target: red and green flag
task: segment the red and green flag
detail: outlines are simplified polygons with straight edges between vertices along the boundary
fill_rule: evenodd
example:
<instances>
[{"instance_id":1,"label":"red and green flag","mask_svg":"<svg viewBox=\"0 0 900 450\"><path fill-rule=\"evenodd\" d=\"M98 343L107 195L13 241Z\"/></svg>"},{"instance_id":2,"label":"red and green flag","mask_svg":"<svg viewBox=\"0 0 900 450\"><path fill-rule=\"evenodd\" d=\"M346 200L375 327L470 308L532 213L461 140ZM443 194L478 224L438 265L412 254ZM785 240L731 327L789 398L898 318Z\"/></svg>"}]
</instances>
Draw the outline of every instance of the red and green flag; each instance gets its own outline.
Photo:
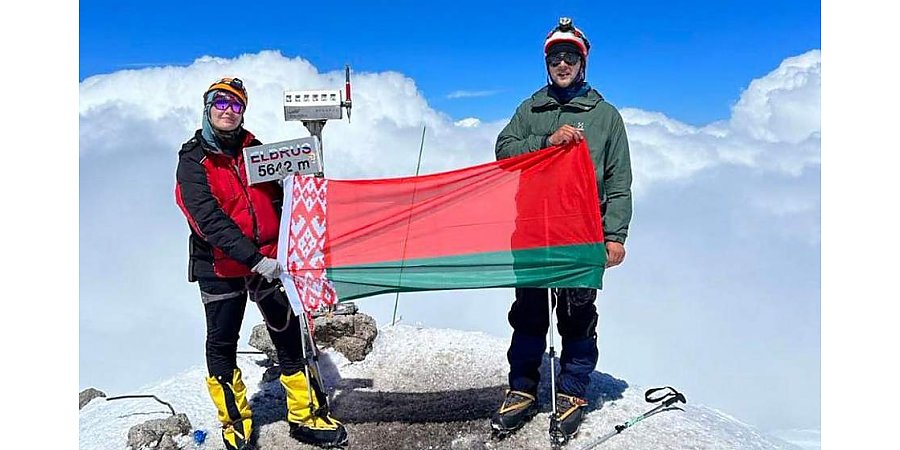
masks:
<instances>
[{"instance_id":1,"label":"red and green flag","mask_svg":"<svg viewBox=\"0 0 900 450\"><path fill-rule=\"evenodd\" d=\"M296 175L286 180L278 258L286 268L282 279L292 301L311 311L338 302L385 293L436 290L513 287L601 287L606 258L594 168L585 142L565 147L552 147L506 159L443 173L412 177L370 180L336 180Z\"/></svg>"}]
</instances>

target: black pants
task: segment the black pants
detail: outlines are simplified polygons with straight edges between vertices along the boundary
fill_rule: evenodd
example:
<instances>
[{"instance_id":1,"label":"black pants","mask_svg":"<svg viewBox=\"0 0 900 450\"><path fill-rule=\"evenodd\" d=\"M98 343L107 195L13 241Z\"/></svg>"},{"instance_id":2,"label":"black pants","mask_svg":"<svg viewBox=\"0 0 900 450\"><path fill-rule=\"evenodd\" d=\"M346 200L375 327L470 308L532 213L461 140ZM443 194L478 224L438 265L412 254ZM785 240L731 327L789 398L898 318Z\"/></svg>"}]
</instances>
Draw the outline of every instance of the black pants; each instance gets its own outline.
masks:
<instances>
[{"instance_id":1,"label":"black pants","mask_svg":"<svg viewBox=\"0 0 900 450\"><path fill-rule=\"evenodd\" d=\"M237 367L236 356L240 330L248 296L255 302L268 325L267 329L276 349L282 373L290 375L302 369L305 363L302 352L301 333L299 318L292 311L286 295L282 290L280 281L267 282L260 277L253 277L249 283L243 278L202 278L198 280L205 309L207 330L206 341L206 357L209 375L215 377L222 376L229 380Z\"/></svg>"},{"instance_id":2,"label":"black pants","mask_svg":"<svg viewBox=\"0 0 900 450\"><path fill-rule=\"evenodd\" d=\"M558 300L556 307L558 332L561 337L560 372L557 382L559 390L570 395L584 397L599 356L596 341L596 329L598 317L595 302L598 291L588 288L556 288ZM535 393L539 382L539 370L546 345L546 336L549 329L548 288L517 288L515 292L516 298L507 317L514 330L512 340L507 354L510 365L509 384L511 389Z\"/></svg>"}]
</instances>

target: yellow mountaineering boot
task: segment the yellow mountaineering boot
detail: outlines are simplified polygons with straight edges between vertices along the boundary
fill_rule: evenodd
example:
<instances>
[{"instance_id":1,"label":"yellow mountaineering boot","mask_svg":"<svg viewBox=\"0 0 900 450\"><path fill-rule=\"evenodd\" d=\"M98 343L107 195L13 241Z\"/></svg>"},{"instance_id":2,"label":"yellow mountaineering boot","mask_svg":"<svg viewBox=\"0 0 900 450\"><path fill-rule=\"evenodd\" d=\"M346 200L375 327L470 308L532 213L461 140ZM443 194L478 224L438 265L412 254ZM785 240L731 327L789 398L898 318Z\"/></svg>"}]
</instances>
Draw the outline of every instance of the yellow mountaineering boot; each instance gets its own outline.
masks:
<instances>
[{"instance_id":1,"label":"yellow mountaineering boot","mask_svg":"<svg viewBox=\"0 0 900 450\"><path fill-rule=\"evenodd\" d=\"M338 421L331 417L329 412L321 408L325 402L325 393L320 391L314 383L311 387L302 369L293 375L281 375L280 380L286 393L289 426L291 436L298 441L324 448L330 448L341 447L347 443L348 437L345 427Z\"/></svg>"},{"instance_id":2,"label":"yellow mountaineering boot","mask_svg":"<svg viewBox=\"0 0 900 450\"><path fill-rule=\"evenodd\" d=\"M209 393L218 411L218 419L222 424L222 436L225 443L226 450L249 450L253 448L249 443L252 430L252 414L246 396L247 389L242 380L240 369L235 369L230 380L223 377L207 377L206 381Z\"/></svg>"}]
</instances>

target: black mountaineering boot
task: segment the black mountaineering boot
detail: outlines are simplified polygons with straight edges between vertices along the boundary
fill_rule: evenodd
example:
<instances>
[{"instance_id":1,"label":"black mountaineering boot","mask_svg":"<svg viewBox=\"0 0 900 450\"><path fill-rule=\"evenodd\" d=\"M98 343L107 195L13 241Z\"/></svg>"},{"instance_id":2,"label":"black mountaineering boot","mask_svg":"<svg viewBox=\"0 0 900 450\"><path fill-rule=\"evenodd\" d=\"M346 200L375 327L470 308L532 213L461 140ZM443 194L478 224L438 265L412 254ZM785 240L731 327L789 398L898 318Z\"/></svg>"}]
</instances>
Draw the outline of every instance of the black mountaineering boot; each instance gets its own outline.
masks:
<instances>
[{"instance_id":1,"label":"black mountaineering boot","mask_svg":"<svg viewBox=\"0 0 900 450\"><path fill-rule=\"evenodd\" d=\"M561 393L557 393L556 400L556 416L551 418L551 422L549 433L554 444L559 445L563 445L576 435L586 413L587 401L581 398Z\"/></svg>"},{"instance_id":2,"label":"black mountaineering boot","mask_svg":"<svg viewBox=\"0 0 900 450\"><path fill-rule=\"evenodd\" d=\"M499 409L491 418L491 426L494 437L501 439L506 437L513 432L519 429L528 421L537 414L538 408L535 395L521 391L507 390L505 399Z\"/></svg>"},{"instance_id":3,"label":"black mountaineering boot","mask_svg":"<svg viewBox=\"0 0 900 450\"><path fill-rule=\"evenodd\" d=\"M288 413L289 431L290 436L300 442L323 448L337 448L344 447L348 442L348 434L343 424L331 416L327 409L323 409L325 401L324 394L314 385L309 384L303 369L292 375L281 374L280 381L285 389Z\"/></svg>"},{"instance_id":4,"label":"black mountaineering boot","mask_svg":"<svg viewBox=\"0 0 900 450\"><path fill-rule=\"evenodd\" d=\"M346 430L342 424L327 416L315 423L310 425L289 422L289 433L291 437L298 441L322 448L341 448L347 445L348 437Z\"/></svg>"}]
</instances>

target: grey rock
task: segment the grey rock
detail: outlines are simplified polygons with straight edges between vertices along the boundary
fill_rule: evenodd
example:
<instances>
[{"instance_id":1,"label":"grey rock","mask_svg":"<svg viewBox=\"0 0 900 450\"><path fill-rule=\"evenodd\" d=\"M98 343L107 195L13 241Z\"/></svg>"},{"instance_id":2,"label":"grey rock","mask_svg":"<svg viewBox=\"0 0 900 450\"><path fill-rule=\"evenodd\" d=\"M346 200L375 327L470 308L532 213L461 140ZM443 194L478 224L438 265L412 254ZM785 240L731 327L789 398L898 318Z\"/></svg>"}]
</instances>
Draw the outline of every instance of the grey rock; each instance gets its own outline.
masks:
<instances>
[{"instance_id":1,"label":"grey rock","mask_svg":"<svg viewBox=\"0 0 900 450\"><path fill-rule=\"evenodd\" d=\"M374 340L377 336L377 329L375 319L365 314L357 313L346 315L321 316L314 319L316 340L319 347L331 347L341 353L350 361L362 361L372 349Z\"/></svg>"},{"instance_id":2,"label":"grey rock","mask_svg":"<svg viewBox=\"0 0 900 450\"><path fill-rule=\"evenodd\" d=\"M81 409L93 399L99 397L107 397L106 393L103 392L94 388L87 388L79 393L79 410Z\"/></svg>"},{"instance_id":3,"label":"grey rock","mask_svg":"<svg viewBox=\"0 0 900 450\"><path fill-rule=\"evenodd\" d=\"M160 441L155 450L183 450L177 444L171 436L167 435L163 435L162 439Z\"/></svg>"},{"instance_id":4,"label":"grey rock","mask_svg":"<svg viewBox=\"0 0 900 450\"><path fill-rule=\"evenodd\" d=\"M372 349L374 340L377 336L377 329L375 319L363 313L345 315L339 314L331 316L323 315L314 320L314 332L317 346L321 348L332 348L341 353L350 361L362 361ZM248 345L264 353L273 361L277 362L277 354L268 332L264 323L254 326Z\"/></svg>"},{"instance_id":5,"label":"grey rock","mask_svg":"<svg viewBox=\"0 0 900 450\"><path fill-rule=\"evenodd\" d=\"M264 353L272 361L277 362L277 355L276 350L268 332L266 325L264 323L254 326L249 341L250 346Z\"/></svg>"},{"instance_id":6,"label":"grey rock","mask_svg":"<svg viewBox=\"0 0 900 450\"><path fill-rule=\"evenodd\" d=\"M153 419L134 426L128 431L127 444L132 450L154 449L159 450L175 450L179 448L175 441L176 437L190 434L192 426L186 414L181 413L164 419Z\"/></svg>"}]
</instances>

